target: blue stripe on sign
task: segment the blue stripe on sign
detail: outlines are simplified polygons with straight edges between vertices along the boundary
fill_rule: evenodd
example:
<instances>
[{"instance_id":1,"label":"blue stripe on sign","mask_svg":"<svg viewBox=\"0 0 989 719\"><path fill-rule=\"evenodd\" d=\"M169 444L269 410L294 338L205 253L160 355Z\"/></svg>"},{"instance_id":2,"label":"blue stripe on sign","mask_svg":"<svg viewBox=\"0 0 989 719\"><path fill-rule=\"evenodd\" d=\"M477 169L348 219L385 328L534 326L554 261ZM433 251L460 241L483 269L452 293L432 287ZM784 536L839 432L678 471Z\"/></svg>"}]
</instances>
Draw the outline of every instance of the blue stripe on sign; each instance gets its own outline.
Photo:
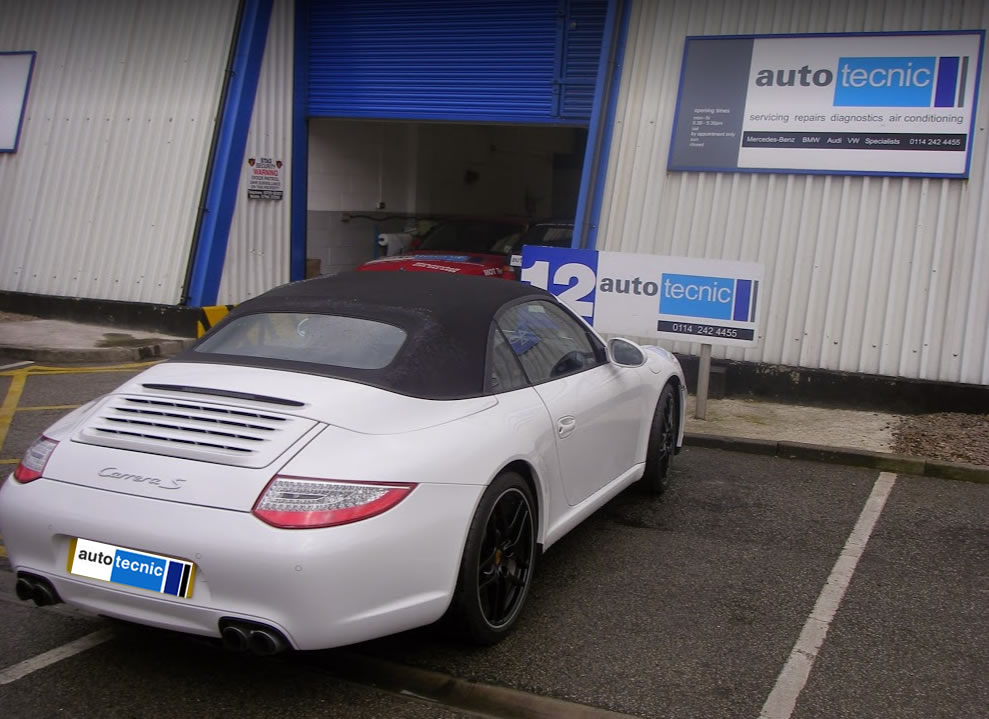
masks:
<instances>
[{"instance_id":1,"label":"blue stripe on sign","mask_svg":"<svg viewBox=\"0 0 989 719\"><path fill-rule=\"evenodd\" d=\"M190 565L187 563L183 563L182 577L179 588L179 596L186 597L188 596L188 587L190 572Z\"/></svg>"},{"instance_id":2,"label":"blue stripe on sign","mask_svg":"<svg viewBox=\"0 0 989 719\"><path fill-rule=\"evenodd\" d=\"M176 561L170 561L169 563L167 576L163 592L172 595L178 595L181 580L183 571L184 563Z\"/></svg>"},{"instance_id":3,"label":"blue stripe on sign","mask_svg":"<svg viewBox=\"0 0 989 719\"><path fill-rule=\"evenodd\" d=\"M934 107L953 107L955 102L957 79L959 63L959 57L940 57L938 65Z\"/></svg>"},{"instance_id":4,"label":"blue stripe on sign","mask_svg":"<svg viewBox=\"0 0 989 719\"><path fill-rule=\"evenodd\" d=\"M737 279L735 289L735 300L732 319L735 321L747 321L749 312L749 307L752 280Z\"/></svg>"}]
</instances>

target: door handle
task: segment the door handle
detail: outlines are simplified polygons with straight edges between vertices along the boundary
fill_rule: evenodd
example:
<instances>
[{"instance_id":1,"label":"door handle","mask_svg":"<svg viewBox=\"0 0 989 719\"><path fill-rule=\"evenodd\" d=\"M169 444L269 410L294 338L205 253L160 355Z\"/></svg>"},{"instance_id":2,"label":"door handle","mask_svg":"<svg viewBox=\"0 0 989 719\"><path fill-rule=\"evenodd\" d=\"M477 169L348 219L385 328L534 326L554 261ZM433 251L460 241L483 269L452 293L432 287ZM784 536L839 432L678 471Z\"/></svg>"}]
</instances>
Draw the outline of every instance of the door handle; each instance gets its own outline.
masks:
<instances>
[{"instance_id":1,"label":"door handle","mask_svg":"<svg viewBox=\"0 0 989 719\"><path fill-rule=\"evenodd\" d=\"M562 439L572 434L576 427L576 418L572 416L566 416L559 419L557 431L558 431L558 437Z\"/></svg>"}]
</instances>

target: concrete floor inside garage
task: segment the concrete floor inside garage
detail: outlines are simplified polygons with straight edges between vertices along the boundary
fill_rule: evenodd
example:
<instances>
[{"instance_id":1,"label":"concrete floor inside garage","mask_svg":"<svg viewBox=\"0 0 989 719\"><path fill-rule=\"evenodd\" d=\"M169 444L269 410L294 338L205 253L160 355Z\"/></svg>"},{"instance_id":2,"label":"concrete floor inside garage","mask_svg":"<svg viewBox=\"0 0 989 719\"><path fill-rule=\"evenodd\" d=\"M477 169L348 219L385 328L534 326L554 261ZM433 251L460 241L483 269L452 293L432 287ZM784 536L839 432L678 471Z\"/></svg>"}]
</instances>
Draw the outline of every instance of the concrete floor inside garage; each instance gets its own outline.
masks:
<instances>
[{"instance_id":1,"label":"concrete floor inside garage","mask_svg":"<svg viewBox=\"0 0 989 719\"><path fill-rule=\"evenodd\" d=\"M352 268L373 258L383 250L374 243L379 232L401 232L413 226L423 230L438 219L459 216L490 218L512 217L526 220L575 217L587 134L584 128L558 126L353 120L314 118L309 121L307 224L307 274L328 274Z\"/></svg>"}]
</instances>

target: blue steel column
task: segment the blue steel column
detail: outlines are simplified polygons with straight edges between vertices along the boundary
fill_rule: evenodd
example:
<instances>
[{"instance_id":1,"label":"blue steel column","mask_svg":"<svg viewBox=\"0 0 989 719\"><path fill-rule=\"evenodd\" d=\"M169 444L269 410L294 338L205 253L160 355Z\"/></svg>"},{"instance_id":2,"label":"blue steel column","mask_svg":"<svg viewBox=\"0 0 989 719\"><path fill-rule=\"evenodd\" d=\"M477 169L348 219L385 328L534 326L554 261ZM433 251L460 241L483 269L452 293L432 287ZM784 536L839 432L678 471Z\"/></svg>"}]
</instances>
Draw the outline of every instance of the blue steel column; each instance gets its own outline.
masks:
<instances>
[{"instance_id":1,"label":"blue steel column","mask_svg":"<svg viewBox=\"0 0 989 719\"><path fill-rule=\"evenodd\" d=\"M631 5L636 0L610 0L604 28L601 53L579 191L572 247L592 249L596 246L598 226L606 176L616 109Z\"/></svg>"},{"instance_id":2,"label":"blue steel column","mask_svg":"<svg viewBox=\"0 0 989 719\"><path fill-rule=\"evenodd\" d=\"M205 205L187 290L188 302L191 306L208 306L216 303L237 196L243 160L265 47L273 0L243 0L234 54L228 76L224 105L221 109L217 139L212 160L212 172L208 178Z\"/></svg>"},{"instance_id":3,"label":"blue steel column","mask_svg":"<svg viewBox=\"0 0 989 719\"><path fill-rule=\"evenodd\" d=\"M310 0L296 0L295 13L292 142L291 187L290 278L293 282L304 278L307 247L307 219L308 195L307 191L308 167L308 75L309 53L308 42L310 19Z\"/></svg>"}]
</instances>

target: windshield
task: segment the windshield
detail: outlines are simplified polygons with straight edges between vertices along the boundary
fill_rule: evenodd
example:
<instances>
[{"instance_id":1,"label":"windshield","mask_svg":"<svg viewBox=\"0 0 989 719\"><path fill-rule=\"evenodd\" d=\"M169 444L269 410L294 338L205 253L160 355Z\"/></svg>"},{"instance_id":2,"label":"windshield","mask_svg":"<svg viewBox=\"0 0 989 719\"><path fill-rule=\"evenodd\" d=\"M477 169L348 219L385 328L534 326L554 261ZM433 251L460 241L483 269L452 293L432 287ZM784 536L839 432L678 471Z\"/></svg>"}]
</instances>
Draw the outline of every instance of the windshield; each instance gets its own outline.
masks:
<instances>
[{"instance_id":1,"label":"windshield","mask_svg":"<svg viewBox=\"0 0 989 719\"><path fill-rule=\"evenodd\" d=\"M194 348L195 352L313 363L353 369L381 369L392 361L407 338L405 330L386 323L354 317L303 313L263 313L242 316L216 329Z\"/></svg>"},{"instance_id":2,"label":"windshield","mask_svg":"<svg viewBox=\"0 0 989 719\"><path fill-rule=\"evenodd\" d=\"M491 254L506 254L508 250L521 235L522 227L514 223L483 221L449 221L436 226L427 233L418 249L422 250L484 253Z\"/></svg>"}]
</instances>

